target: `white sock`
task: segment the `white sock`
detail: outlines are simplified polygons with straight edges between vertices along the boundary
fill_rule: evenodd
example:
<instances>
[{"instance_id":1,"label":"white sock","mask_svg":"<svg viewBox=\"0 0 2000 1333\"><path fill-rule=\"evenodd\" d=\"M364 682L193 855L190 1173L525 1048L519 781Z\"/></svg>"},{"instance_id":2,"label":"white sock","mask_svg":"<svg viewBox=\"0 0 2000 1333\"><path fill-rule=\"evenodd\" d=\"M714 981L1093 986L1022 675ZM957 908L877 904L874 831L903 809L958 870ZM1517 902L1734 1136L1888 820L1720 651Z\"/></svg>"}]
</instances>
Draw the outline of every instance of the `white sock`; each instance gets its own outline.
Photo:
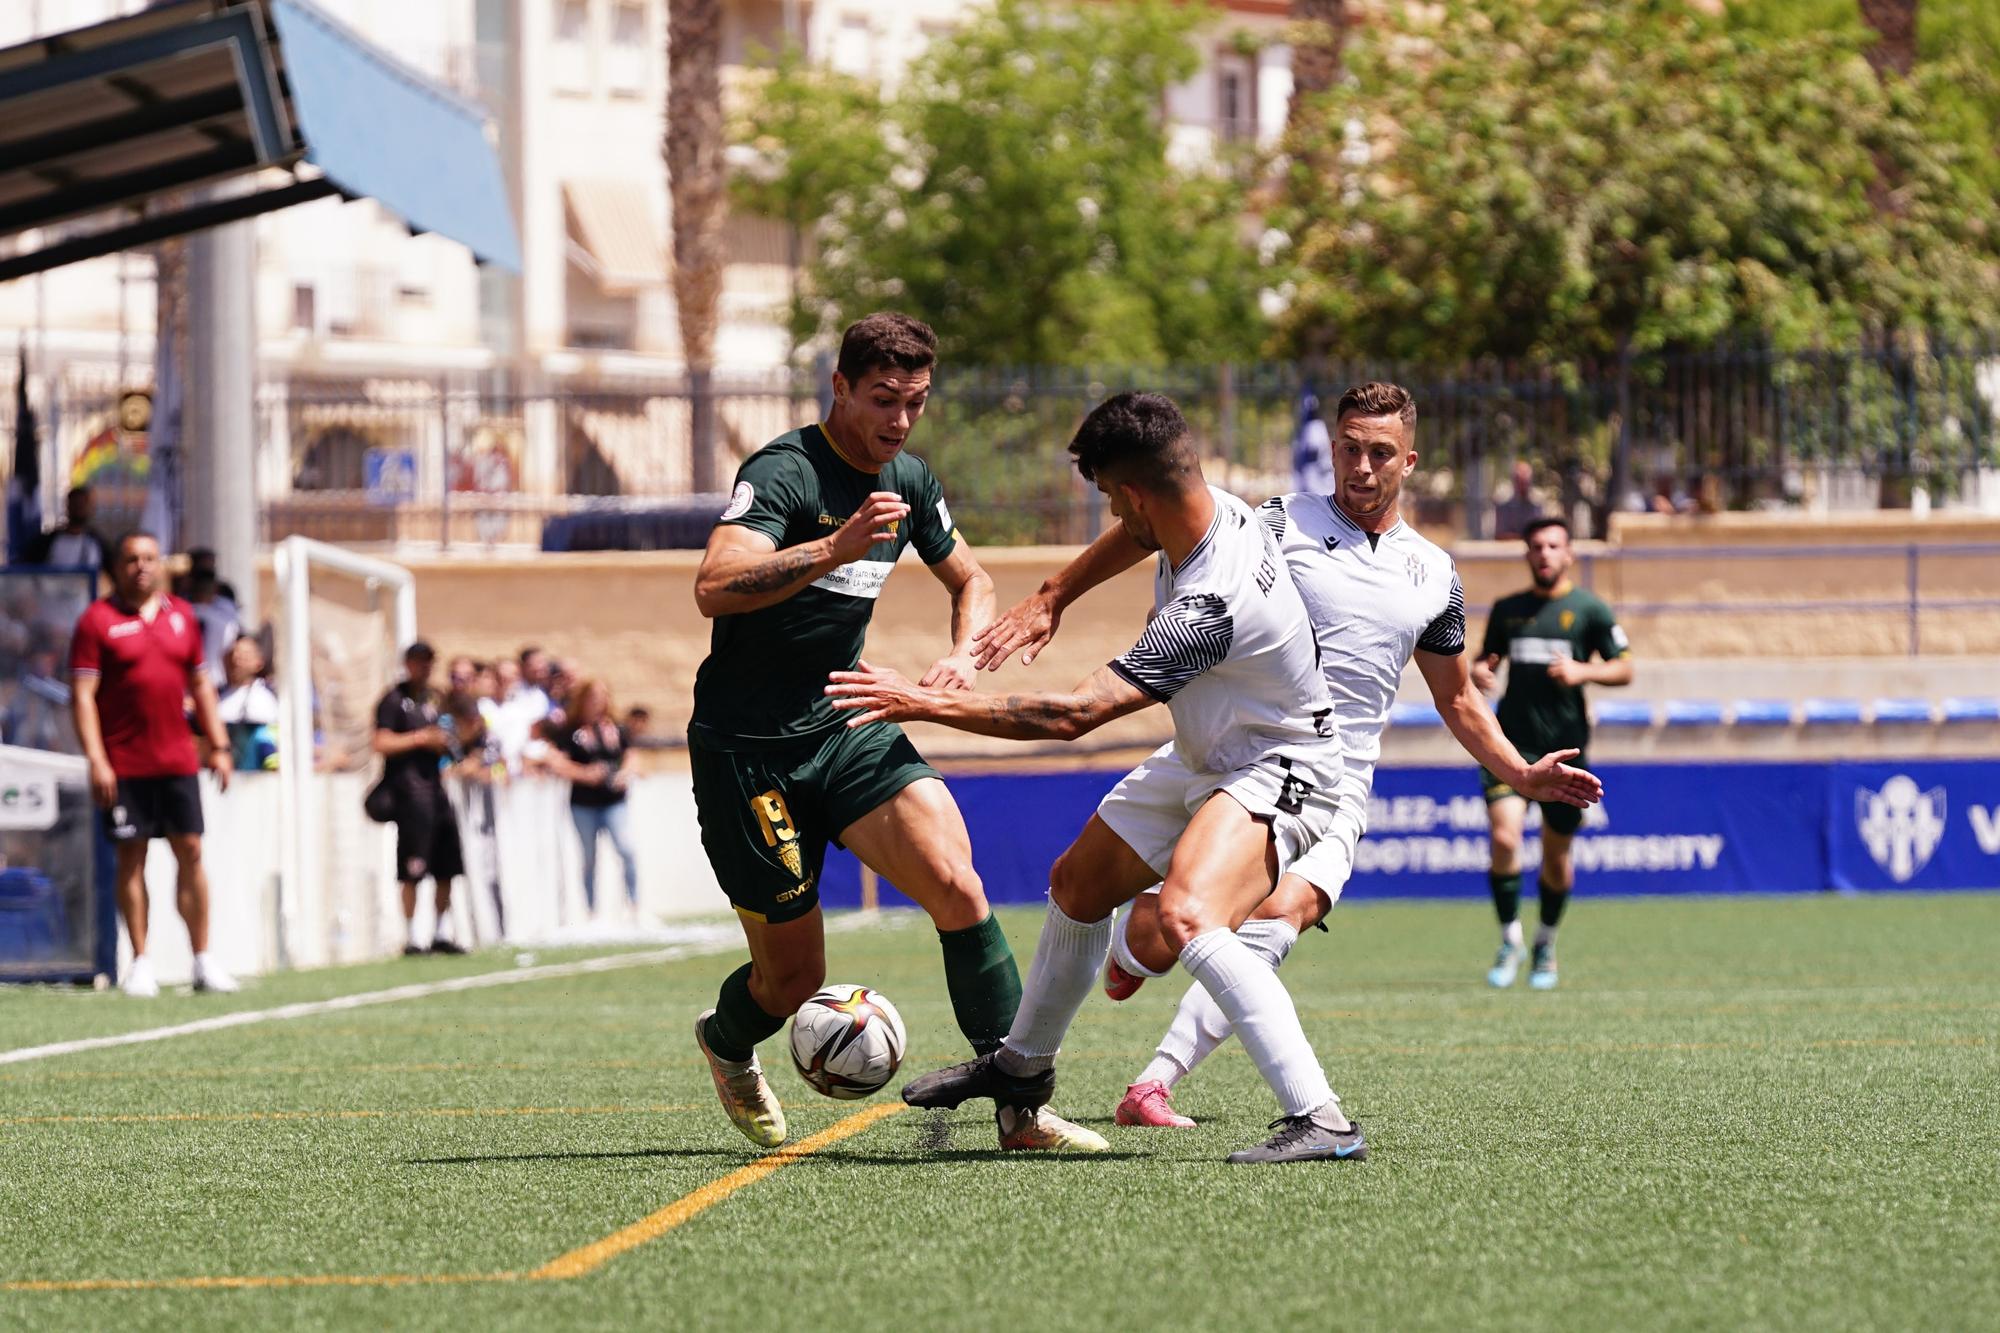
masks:
<instances>
[{"instance_id":1,"label":"white sock","mask_svg":"<svg viewBox=\"0 0 2000 1333\"><path fill-rule=\"evenodd\" d=\"M1109 950L1113 922L1110 917L1089 924L1072 919L1051 899L1017 1014L998 1058L1004 1067L1017 1074L1035 1073L1052 1067L1062 1039L1093 986Z\"/></svg>"},{"instance_id":2,"label":"white sock","mask_svg":"<svg viewBox=\"0 0 2000 1333\"><path fill-rule=\"evenodd\" d=\"M1539 948L1553 945L1556 937L1557 928L1553 926L1544 924L1539 927L1535 939L1535 945Z\"/></svg>"},{"instance_id":3,"label":"white sock","mask_svg":"<svg viewBox=\"0 0 2000 1333\"><path fill-rule=\"evenodd\" d=\"M1154 1059L1140 1076L1139 1082L1158 1081L1170 1088L1230 1037L1233 1025L1198 982L1187 989ZM1276 919L1251 919L1235 932L1248 948L1275 971L1280 966L1298 940L1298 932L1288 922Z\"/></svg>"},{"instance_id":4,"label":"white sock","mask_svg":"<svg viewBox=\"0 0 2000 1333\"><path fill-rule=\"evenodd\" d=\"M448 909L437 914L433 935L433 941L451 941L455 933L452 922L452 917Z\"/></svg>"},{"instance_id":5,"label":"white sock","mask_svg":"<svg viewBox=\"0 0 2000 1333\"><path fill-rule=\"evenodd\" d=\"M1521 948L1524 942L1523 929L1521 922L1517 919L1505 924L1502 928L1503 943L1517 949Z\"/></svg>"},{"instance_id":6,"label":"white sock","mask_svg":"<svg viewBox=\"0 0 2000 1333\"><path fill-rule=\"evenodd\" d=\"M198 979L206 976L210 967L209 954L205 951L194 953L193 960L193 976Z\"/></svg>"},{"instance_id":7,"label":"white sock","mask_svg":"<svg viewBox=\"0 0 2000 1333\"><path fill-rule=\"evenodd\" d=\"M1121 968L1132 975L1149 978L1157 978L1165 975L1165 971L1156 971L1146 966L1132 953L1128 937L1128 929L1134 913L1128 910L1118 916L1111 940L1111 956Z\"/></svg>"},{"instance_id":8,"label":"white sock","mask_svg":"<svg viewBox=\"0 0 2000 1333\"><path fill-rule=\"evenodd\" d=\"M414 915L406 920L406 944L412 948L419 948L423 947L419 938L418 929Z\"/></svg>"},{"instance_id":9,"label":"white sock","mask_svg":"<svg viewBox=\"0 0 2000 1333\"><path fill-rule=\"evenodd\" d=\"M1195 937L1180 954L1181 965L1202 984L1220 1011L1226 1016L1261 1074L1277 1096L1281 1114L1288 1117L1311 1113L1337 1100L1305 1035L1288 991L1265 961L1231 931L1215 928Z\"/></svg>"}]
</instances>

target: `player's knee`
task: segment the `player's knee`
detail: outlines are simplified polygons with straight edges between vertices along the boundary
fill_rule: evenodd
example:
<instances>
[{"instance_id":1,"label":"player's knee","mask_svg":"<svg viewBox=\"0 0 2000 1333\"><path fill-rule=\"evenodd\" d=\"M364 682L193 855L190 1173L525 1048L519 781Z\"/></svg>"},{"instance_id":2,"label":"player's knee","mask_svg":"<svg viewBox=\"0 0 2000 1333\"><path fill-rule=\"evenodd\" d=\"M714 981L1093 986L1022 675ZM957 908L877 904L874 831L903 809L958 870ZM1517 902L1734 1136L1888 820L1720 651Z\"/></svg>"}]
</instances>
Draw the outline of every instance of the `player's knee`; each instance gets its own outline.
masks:
<instances>
[{"instance_id":1,"label":"player's knee","mask_svg":"<svg viewBox=\"0 0 2000 1333\"><path fill-rule=\"evenodd\" d=\"M1161 936L1176 958L1193 939L1208 930L1220 927L1228 923L1213 920L1195 903L1183 897L1163 894L1159 906L1158 919Z\"/></svg>"},{"instance_id":2,"label":"player's knee","mask_svg":"<svg viewBox=\"0 0 2000 1333\"><path fill-rule=\"evenodd\" d=\"M989 910L981 878L967 860L938 866L933 873L933 916L940 929L956 929L976 925L988 915Z\"/></svg>"},{"instance_id":3,"label":"player's knee","mask_svg":"<svg viewBox=\"0 0 2000 1333\"><path fill-rule=\"evenodd\" d=\"M1064 851L1052 866L1050 876L1050 896L1055 905L1075 919L1091 919L1077 915L1085 910L1089 888L1084 874L1073 851Z\"/></svg>"}]
</instances>

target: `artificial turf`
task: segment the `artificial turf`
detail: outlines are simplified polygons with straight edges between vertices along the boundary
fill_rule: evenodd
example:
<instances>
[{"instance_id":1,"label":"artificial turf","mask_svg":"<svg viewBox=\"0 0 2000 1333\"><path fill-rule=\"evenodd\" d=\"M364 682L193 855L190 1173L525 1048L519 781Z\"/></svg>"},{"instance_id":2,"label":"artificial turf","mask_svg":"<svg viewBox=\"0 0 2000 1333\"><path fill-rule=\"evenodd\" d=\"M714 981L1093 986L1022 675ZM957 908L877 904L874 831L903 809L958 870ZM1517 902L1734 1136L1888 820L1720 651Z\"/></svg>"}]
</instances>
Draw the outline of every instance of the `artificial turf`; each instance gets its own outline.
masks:
<instances>
[{"instance_id":1,"label":"artificial turf","mask_svg":"<svg viewBox=\"0 0 2000 1333\"><path fill-rule=\"evenodd\" d=\"M1175 1103L1202 1122L1193 1132L1119 1129L1108 1114L1166 1023L1179 983L1154 981L1124 1006L1093 998L1065 1047L1057 1108L1106 1132L1113 1151L1095 1159L998 1155L989 1113L901 1113L786 1166L580 1278L439 1285L0 1292L1 1327L690 1327L739 1329L992 1328L1963 1328L2000 1323L2000 965L2000 895L1579 902L1564 930L1559 991L1487 991L1490 927L1480 906L1349 905L1300 945L1284 972L1331 1077L1372 1142L1369 1162L1245 1170L1219 1159L1263 1135L1271 1100L1235 1043L1183 1084ZM756 1158L715 1107L688 1026L736 955L721 953L0 1066L0 1283L221 1276L521 1274L653 1213ZM516 964L501 953L285 975L233 999L0 991L0 1050ZM912 1031L907 1073L961 1058L928 927L900 917L829 941L831 979L877 984L896 1000ZM799 1139L859 1110L809 1093L772 1042L766 1059ZM1038 918L1004 917L1025 963Z\"/></svg>"}]
</instances>

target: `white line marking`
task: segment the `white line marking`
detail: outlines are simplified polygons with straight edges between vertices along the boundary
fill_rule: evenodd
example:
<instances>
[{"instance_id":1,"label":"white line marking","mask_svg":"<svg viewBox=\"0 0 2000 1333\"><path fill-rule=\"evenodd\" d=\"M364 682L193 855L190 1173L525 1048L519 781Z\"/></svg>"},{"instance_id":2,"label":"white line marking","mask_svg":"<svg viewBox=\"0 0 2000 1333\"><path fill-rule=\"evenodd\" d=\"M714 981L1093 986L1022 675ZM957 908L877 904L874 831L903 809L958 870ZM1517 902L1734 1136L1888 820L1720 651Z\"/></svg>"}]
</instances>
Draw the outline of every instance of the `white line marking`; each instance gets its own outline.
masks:
<instances>
[{"instance_id":1,"label":"white line marking","mask_svg":"<svg viewBox=\"0 0 2000 1333\"><path fill-rule=\"evenodd\" d=\"M235 1012L169 1026L0 1051L0 1066L101 1049L149 1043L179 1037L459 992L671 962L743 947L740 935L730 927L705 928L689 942L660 949L605 956L568 963L513 969L280 1006L268 1009ZM898 924L895 915L856 912L826 919L828 933L845 932L867 927L883 928Z\"/></svg>"}]
</instances>

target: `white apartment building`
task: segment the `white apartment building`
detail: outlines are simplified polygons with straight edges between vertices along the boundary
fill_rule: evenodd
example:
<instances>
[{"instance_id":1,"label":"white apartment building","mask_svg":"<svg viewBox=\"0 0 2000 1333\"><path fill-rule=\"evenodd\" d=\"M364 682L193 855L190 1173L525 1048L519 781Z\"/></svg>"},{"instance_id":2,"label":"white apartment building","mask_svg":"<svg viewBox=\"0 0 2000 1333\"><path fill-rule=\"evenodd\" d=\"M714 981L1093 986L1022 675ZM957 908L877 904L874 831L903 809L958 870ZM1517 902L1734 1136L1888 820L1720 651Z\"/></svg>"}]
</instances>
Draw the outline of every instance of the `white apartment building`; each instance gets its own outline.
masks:
<instances>
[{"instance_id":1,"label":"white apartment building","mask_svg":"<svg viewBox=\"0 0 2000 1333\"><path fill-rule=\"evenodd\" d=\"M635 391L676 381L683 369L670 276L669 198L663 156L667 0L315 0L321 8L421 74L489 108L520 231L523 274L482 271L458 244L410 232L374 203L325 200L256 219L259 374L268 399L257 487L270 506L302 490L355 491L370 449L408 449L424 492L435 493L443 475L480 492L659 493L687 485L688 461L656 441L684 432L685 403L666 399L619 409L504 404L513 395ZM11 383L16 345L28 349L31 392L52 440L50 498L145 415L122 395L151 384L156 293L151 253L124 253L0 285L0 387ZM746 95L759 54L793 42L838 69L893 88L927 44L962 21L975 0L727 0L724 45L726 95ZM1166 99L1175 155L1195 161L1230 139L1272 140L1282 127L1291 86L1283 0L1234 0L1205 36L1205 68ZM716 353L719 379L767 376L785 366L790 348L784 321L798 256L795 238L774 222L736 217L727 229L730 254ZM12 0L0 5L0 46L136 11L144 0ZM722 429L735 445L773 434L799 406L778 398L768 405L724 403ZM423 536L373 515L361 530L299 526L349 539ZM531 540L531 525L488 522L488 539ZM481 398L481 404L447 410L446 395ZM337 399L373 405L350 412Z\"/></svg>"}]
</instances>

